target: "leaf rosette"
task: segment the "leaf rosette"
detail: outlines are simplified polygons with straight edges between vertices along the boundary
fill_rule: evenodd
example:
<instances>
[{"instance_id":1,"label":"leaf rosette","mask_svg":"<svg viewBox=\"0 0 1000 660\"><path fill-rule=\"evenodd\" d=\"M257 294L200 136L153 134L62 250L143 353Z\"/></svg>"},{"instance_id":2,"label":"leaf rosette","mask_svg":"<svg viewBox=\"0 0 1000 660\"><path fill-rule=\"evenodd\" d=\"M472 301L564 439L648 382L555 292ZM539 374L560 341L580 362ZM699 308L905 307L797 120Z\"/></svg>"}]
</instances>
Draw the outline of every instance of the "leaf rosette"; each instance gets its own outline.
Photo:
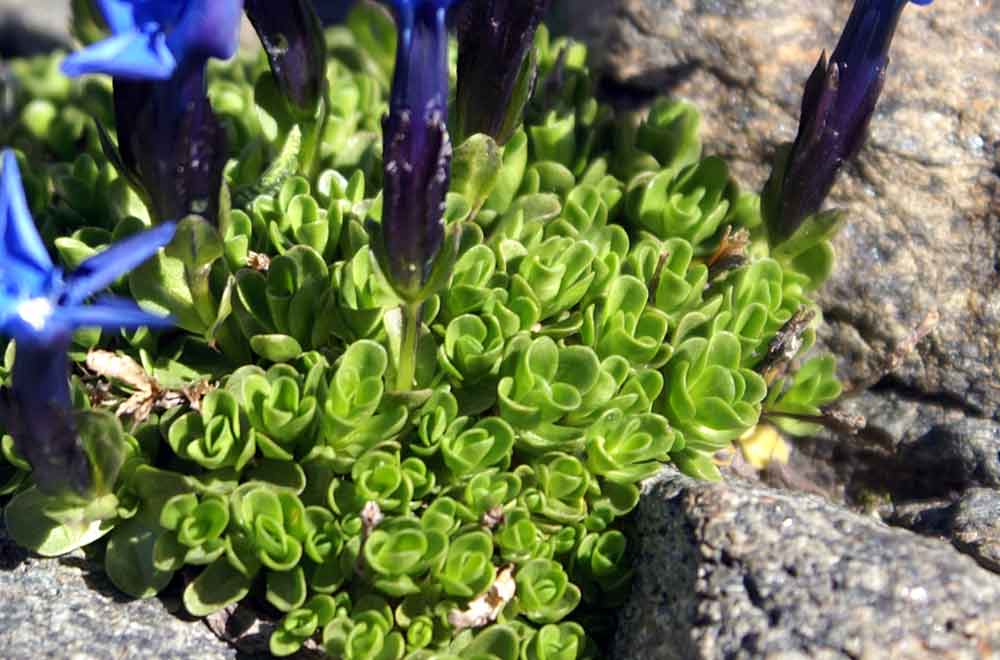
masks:
<instances>
[{"instance_id":1,"label":"leaf rosette","mask_svg":"<svg viewBox=\"0 0 1000 660\"><path fill-rule=\"evenodd\" d=\"M555 561L544 559L533 559L520 568L516 575L518 609L530 620L536 623L554 623L559 621L576 607L582 597L579 589L571 583L562 566Z\"/></svg>"},{"instance_id":2,"label":"leaf rosette","mask_svg":"<svg viewBox=\"0 0 1000 660\"><path fill-rule=\"evenodd\" d=\"M269 649L272 655L279 657L285 657L293 654L301 648L302 644L313 637L317 632L322 630L336 615L338 610L336 602L330 595L317 594L301 607L290 612L283 618L278 627L271 635L269 639Z\"/></svg>"},{"instance_id":3,"label":"leaf rosette","mask_svg":"<svg viewBox=\"0 0 1000 660\"><path fill-rule=\"evenodd\" d=\"M185 564L206 565L218 559L225 551L225 539L223 535L229 523L229 509L227 503L219 497L209 496L199 499L195 494L187 493L174 496L167 501L160 513L160 525L167 531L159 536L154 547L154 565L160 571L176 571Z\"/></svg>"},{"instance_id":4,"label":"leaf rosette","mask_svg":"<svg viewBox=\"0 0 1000 660\"><path fill-rule=\"evenodd\" d=\"M266 372L254 366L243 367L232 374L227 388L238 392L243 407L253 429L257 432L255 438L261 454L267 459L292 460L296 444L312 427L318 407L316 397L310 393L316 390L326 363L322 361L317 363L310 372L307 382L294 367L286 364L275 365Z\"/></svg>"},{"instance_id":5,"label":"leaf rosette","mask_svg":"<svg viewBox=\"0 0 1000 660\"><path fill-rule=\"evenodd\" d=\"M593 426L587 429L586 463L590 472L605 479L621 483L634 483L649 477L656 473L667 458L674 443L674 432L664 417L651 413L627 416L616 410L605 413Z\"/></svg>"},{"instance_id":6,"label":"leaf rosette","mask_svg":"<svg viewBox=\"0 0 1000 660\"><path fill-rule=\"evenodd\" d=\"M767 386L762 376L742 366L740 340L730 332L717 332L711 338L694 337L684 340L677 349L664 369L665 383L665 394L663 398L663 412L673 428L680 432L680 438L675 448L711 453L724 448L754 425L759 418L761 402L767 394Z\"/></svg>"},{"instance_id":7,"label":"leaf rosette","mask_svg":"<svg viewBox=\"0 0 1000 660\"><path fill-rule=\"evenodd\" d=\"M592 601L599 599L605 602L621 603L626 599L631 586L632 570L626 555L626 538L619 530L609 530L602 533L588 533L575 548L572 571L574 579L583 586L585 599Z\"/></svg>"},{"instance_id":8,"label":"leaf rosette","mask_svg":"<svg viewBox=\"0 0 1000 660\"><path fill-rule=\"evenodd\" d=\"M509 291L511 303L523 301L534 305L538 310L538 320L544 320L570 309L578 303L588 291L597 274L594 267L597 253L589 244L562 237L552 237L539 244L536 248L527 250L525 254L510 265L517 270L511 279Z\"/></svg>"},{"instance_id":9,"label":"leaf rosette","mask_svg":"<svg viewBox=\"0 0 1000 660\"><path fill-rule=\"evenodd\" d=\"M275 571L289 571L296 567L303 554L302 541L307 537L307 526L305 508L295 494L283 489L277 489L259 482L248 482L237 489L230 498L232 520L244 532L247 543L258 560L265 566Z\"/></svg>"},{"instance_id":10,"label":"leaf rosette","mask_svg":"<svg viewBox=\"0 0 1000 660\"><path fill-rule=\"evenodd\" d=\"M669 317L657 308L647 304L649 294L646 285L637 278L626 275L615 278L602 300L586 308L581 333L582 342L593 348L600 358L617 355L625 358L634 365L662 366L669 358L670 346L664 342L669 326Z\"/></svg>"},{"instance_id":11,"label":"leaf rosette","mask_svg":"<svg viewBox=\"0 0 1000 660\"><path fill-rule=\"evenodd\" d=\"M384 522L371 533L364 546L365 563L375 574L373 581L375 587L387 595L398 598L410 594L419 594L423 588L416 580L434 568L444 556L448 547L448 537L441 531L425 528L414 518L395 518Z\"/></svg>"},{"instance_id":12,"label":"leaf rosette","mask_svg":"<svg viewBox=\"0 0 1000 660\"><path fill-rule=\"evenodd\" d=\"M790 417L781 417L782 413L797 416L821 416L823 406L838 400L843 389L836 377L836 365L833 356L816 356L806 361L790 379L782 379L772 384L768 399L764 406L769 416L776 417L775 421L783 430L794 435L806 435L818 432L822 428L815 424L799 421Z\"/></svg>"},{"instance_id":13,"label":"leaf rosette","mask_svg":"<svg viewBox=\"0 0 1000 660\"><path fill-rule=\"evenodd\" d=\"M375 450L366 453L354 463L351 473L358 497L365 501L372 501L377 503L383 511L403 512L410 506L414 488L410 475L402 466L398 454Z\"/></svg>"},{"instance_id":14,"label":"leaf rosette","mask_svg":"<svg viewBox=\"0 0 1000 660\"><path fill-rule=\"evenodd\" d=\"M684 315L702 305L703 293L708 283L709 272L706 264L693 262L694 251L689 242L680 238L674 238L663 241L647 236L633 247L623 267L623 271L638 278L648 286L651 304L667 315L671 330L676 329Z\"/></svg>"},{"instance_id":15,"label":"leaf rosette","mask_svg":"<svg viewBox=\"0 0 1000 660\"><path fill-rule=\"evenodd\" d=\"M436 569L436 576L445 593L460 598L471 598L483 592L492 584L496 574L496 569L492 562L493 544L490 534L480 531L471 531L451 539L445 558Z\"/></svg>"},{"instance_id":16,"label":"leaf rosette","mask_svg":"<svg viewBox=\"0 0 1000 660\"><path fill-rule=\"evenodd\" d=\"M324 440L338 455L338 471L349 472L351 462L376 444L389 440L402 429L407 419L407 409L401 405L381 406L385 389L384 378L388 363L388 352L375 341L361 340L352 344L336 364L332 375L325 387L321 387L318 396L320 403L320 429Z\"/></svg>"},{"instance_id":17,"label":"leaf rosette","mask_svg":"<svg viewBox=\"0 0 1000 660\"><path fill-rule=\"evenodd\" d=\"M166 434L169 445L178 456L194 462L206 469L234 468L239 471L248 464L256 450L256 434L249 426L234 395L226 390L214 390L203 398L200 412L189 412L177 418L170 424Z\"/></svg>"},{"instance_id":18,"label":"leaf rosette","mask_svg":"<svg viewBox=\"0 0 1000 660\"><path fill-rule=\"evenodd\" d=\"M506 513L503 525L496 531L494 536L502 558L506 561L521 564L535 558L546 558L551 559L552 545L546 542L546 538L544 534L533 521L530 512L522 508L516 508Z\"/></svg>"},{"instance_id":19,"label":"leaf rosette","mask_svg":"<svg viewBox=\"0 0 1000 660\"><path fill-rule=\"evenodd\" d=\"M575 622L565 622L558 624L547 624L543 626L525 643L521 656L525 660L576 660L583 657L587 657L587 639L583 628Z\"/></svg>"},{"instance_id":20,"label":"leaf rosette","mask_svg":"<svg viewBox=\"0 0 1000 660\"><path fill-rule=\"evenodd\" d=\"M564 453L554 452L542 457L532 465L533 471L533 485L530 481L519 499L531 512L562 524L571 524L583 520L587 513L587 503L586 496L596 488L592 475L585 465L576 457Z\"/></svg>"},{"instance_id":21,"label":"leaf rosette","mask_svg":"<svg viewBox=\"0 0 1000 660\"><path fill-rule=\"evenodd\" d=\"M299 244L272 260L266 275L254 270L244 269L237 274L234 310L237 318L254 351L263 357L275 362L289 361L299 356L304 348L324 346L331 331L329 315L324 313L334 294L329 287L329 274L325 261L314 249Z\"/></svg>"},{"instance_id":22,"label":"leaf rosette","mask_svg":"<svg viewBox=\"0 0 1000 660\"><path fill-rule=\"evenodd\" d=\"M505 345L505 337L500 323L495 316L486 314L480 316L464 314L450 321L445 332L444 341L438 350L438 362L456 383L474 383L490 376L495 376L499 369Z\"/></svg>"},{"instance_id":23,"label":"leaf rosette","mask_svg":"<svg viewBox=\"0 0 1000 660\"><path fill-rule=\"evenodd\" d=\"M505 470L509 466L515 438L514 432L510 425L500 417L487 417L467 428L461 429L469 423L469 418L461 418L454 423L452 428L442 441L441 452L444 463L455 478L466 478L495 466Z\"/></svg>"},{"instance_id":24,"label":"leaf rosette","mask_svg":"<svg viewBox=\"0 0 1000 660\"><path fill-rule=\"evenodd\" d=\"M743 366L752 367L765 356L769 342L801 306L808 303L802 286L807 283L806 278L794 272L786 271L774 260L764 258L737 270L724 285L724 290L715 298L722 303L711 324L712 332L729 331L740 339ZM815 331L810 326L806 331L803 349L807 349L813 342Z\"/></svg>"},{"instance_id":25,"label":"leaf rosette","mask_svg":"<svg viewBox=\"0 0 1000 660\"><path fill-rule=\"evenodd\" d=\"M517 429L531 429L543 424L553 423L572 413L579 414L584 399L598 381L601 364L592 349L581 346L560 347L549 337L540 337L533 340L523 335L511 341L501 372L502 376L497 388L501 417Z\"/></svg>"},{"instance_id":26,"label":"leaf rosette","mask_svg":"<svg viewBox=\"0 0 1000 660\"><path fill-rule=\"evenodd\" d=\"M709 157L680 170L668 169L655 173L647 173L633 179L627 193L627 211L641 226L659 239L682 238L688 241L698 253L707 251L706 243L720 228L729 211L733 193L727 165L718 157Z\"/></svg>"}]
</instances>

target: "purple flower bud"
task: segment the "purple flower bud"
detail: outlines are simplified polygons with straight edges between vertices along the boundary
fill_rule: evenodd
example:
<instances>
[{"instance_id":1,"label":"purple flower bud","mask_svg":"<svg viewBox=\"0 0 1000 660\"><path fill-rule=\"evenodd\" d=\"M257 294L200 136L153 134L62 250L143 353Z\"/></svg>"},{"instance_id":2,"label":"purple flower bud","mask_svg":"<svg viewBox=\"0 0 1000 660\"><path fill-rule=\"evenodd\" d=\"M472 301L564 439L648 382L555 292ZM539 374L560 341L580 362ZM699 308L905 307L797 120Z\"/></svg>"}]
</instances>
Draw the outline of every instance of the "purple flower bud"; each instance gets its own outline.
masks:
<instances>
[{"instance_id":1,"label":"purple flower bud","mask_svg":"<svg viewBox=\"0 0 1000 660\"><path fill-rule=\"evenodd\" d=\"M510 138L520 121L523 107L511 108L517 86L533 44L535 32L552 0L472 0L463 6L458 22L459 55L458 60L458 84L456 106L462 137L481 132L492 137L501 145ZM533 88L536 71L527 71L530 80L524 82Z\"/></svg>"},{"instance_id":2,"label":"purple flower bud","mask_svg":"<svg viewBox=\"0 0 1000 660\"><path fill-rule=\"evenodd\" d=\"M381 248L390 281L403 298L414 299L428 280L436 257L444 241L443 213L450 180L451 145L446 126L449 83L448 68L448 37L446 21L447 8L456 0L393 0L398 28L397 57L391 93L389 114L383 121L384 180Z\"/></svg>"},{"instance_id":3,"label":"purple flower bud","mask_svg":"<svg viewBox=\"0 0 1000 660\"><path fill-rule=\"evenodd\" d=\"M212 109L206 94L205 67L201 64L179 68L172 77L164 81L140 81L118 78L114 79L114 104L121 159L131 180L145 192L156 220L177 219L190 214L196 214L216 223L223 171L227 156L225 131Z\"/></svg>"},{"instance_id":4,"label":"purple flower bud","mask_svg":"<svg viewBox=\"0 0 1000 660\"><path fill-rule=\"evenodd\" d=\"M310 0L289 0L285 2L276 2L272 0L245 0L245 11L258 34L268 56L272 71L279 86L294 108L310 116L315 112L326 83L326 46L322 26Z\"/></svg>"},{"instance_id":5,"label":"purple flower bud","mask_svg":"<svg viewBox=\"0 0 1000 660\"><path fill-rule=\"evenodd\" d=\"M790 237L807 217L817 212L828 193L842 164L858 152L867 136L867 130L883 85L891 41L907 0L857 0L830 62L823 54L805 86L798 133L781 173L780 205L771 224L771 240L777 243ZM929 4L932 0L912 0L918 4ZM771 177L780 175L776 170Z\"/></svg>"}]
</instances>

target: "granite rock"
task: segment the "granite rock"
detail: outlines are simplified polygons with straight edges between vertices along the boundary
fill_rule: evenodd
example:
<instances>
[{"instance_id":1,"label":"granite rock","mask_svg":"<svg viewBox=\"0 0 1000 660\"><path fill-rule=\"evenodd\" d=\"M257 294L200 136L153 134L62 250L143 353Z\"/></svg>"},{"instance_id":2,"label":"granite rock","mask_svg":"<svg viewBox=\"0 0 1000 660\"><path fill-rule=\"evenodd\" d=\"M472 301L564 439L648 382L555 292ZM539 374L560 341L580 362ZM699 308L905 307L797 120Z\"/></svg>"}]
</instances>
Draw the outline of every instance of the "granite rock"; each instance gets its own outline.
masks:
<instances>
[{"instance_id":1,"label":"granite rock","mask_svg":"<svg viewBox=\"0 0 1000 660\"><path fill-rule=\"evenodd\" d=\"M109 657L220 660L235 658L237 653L217 638L202 622L182 619L173 613L183 610L178 599L133 600L118 592L105 576L99 565L92 562L80 550L55 560L34 558L8 538L0 518L0 657L10 660L25 660L42 657L104 660Z\"/></svg>"},{"instance_id":2,"label":"granite rock","mask_svg":"<svg viewBox=\"0 0 1000 660\"><path fill-rule=\"evenodd\" d=\"M669 470L649 482L632 521L630 539L637 566L632 597L621 613L615 651L615 658L925 658L930 657L975 658L995 656L1000 648L1000 576L990 573L943 542L887 526L872 517L852 513L817 496L776 490L736 480L718 484L698 483Z\"/></svg>"},{"instance_id":3,"label":"granite rock","mask_svg":"<svg viewBox=\"0 0 1000 660\"><path fill-rule=\"evenodd\" d=\"M827 320L822 343L839 357L842 377L848 385L881 381L880 393L895 393L908 410L906 416L923 418L929 401L955 411L954 420L979 417L1000 422L1000 175L1000 106L995 95L1000 83L996 54L1000 48L1000 6L993 0L942 3L905 9L896 35L886 85L867 146L841 176L829 202L848 211L851 222L836 240L840 266L819 297ZM589 42L610 99L622 102L645 101L660 93L691 99L702 110L705 151L725 156L742 184L759 189L769 173L769 160L778 144L794 139L803 85L823 49L831 51L853 3L849 0L818 3L771 0L612 0L589 3L558 0L553 17L560 28ZM938 325L891 377L881 378L885 358L931 311L940 314ZM894 418L878 416L878 405L866 414L873 428L898 428Z\"/></svg>"}]
</instances>

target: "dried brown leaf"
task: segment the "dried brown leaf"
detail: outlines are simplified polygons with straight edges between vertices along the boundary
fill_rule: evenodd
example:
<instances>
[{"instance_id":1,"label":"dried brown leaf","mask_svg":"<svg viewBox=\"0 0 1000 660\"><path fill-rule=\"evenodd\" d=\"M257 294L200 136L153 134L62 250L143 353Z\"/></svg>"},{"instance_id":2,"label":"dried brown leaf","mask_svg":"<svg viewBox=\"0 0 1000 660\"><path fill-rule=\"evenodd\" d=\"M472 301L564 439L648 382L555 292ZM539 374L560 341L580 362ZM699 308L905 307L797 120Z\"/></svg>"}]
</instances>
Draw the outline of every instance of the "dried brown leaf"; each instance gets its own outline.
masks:
<instances>
[{"instance_id":1,"label":"dried brown leaf","mask_svg":"<svg viewBox=\"0 0 1000 660\"><path fill-rule=\"evenodd\" d=\"M486 625L496 620L508 602L512 600L516 593L516 583L514 577L514 565L506 565L498 574L493 584L488 591L470 602L465 610L455 609L448 613L448 622L458 631L468 628L478 628Z\"/></svg>"},{"instance_id":2,"label":"dried brown leaf","mask_svg":"<svg viewBox=\"0 0 1000 660\"><path fill-rule=\"evenodd\" d=\"M159 387L154 379L146 373L142 366L130 357L103 350L92 350L87 354L86 363L87 368L101 376L118 380L135 389L151 392L158 391Z\"/></svg>"}]
</instances>

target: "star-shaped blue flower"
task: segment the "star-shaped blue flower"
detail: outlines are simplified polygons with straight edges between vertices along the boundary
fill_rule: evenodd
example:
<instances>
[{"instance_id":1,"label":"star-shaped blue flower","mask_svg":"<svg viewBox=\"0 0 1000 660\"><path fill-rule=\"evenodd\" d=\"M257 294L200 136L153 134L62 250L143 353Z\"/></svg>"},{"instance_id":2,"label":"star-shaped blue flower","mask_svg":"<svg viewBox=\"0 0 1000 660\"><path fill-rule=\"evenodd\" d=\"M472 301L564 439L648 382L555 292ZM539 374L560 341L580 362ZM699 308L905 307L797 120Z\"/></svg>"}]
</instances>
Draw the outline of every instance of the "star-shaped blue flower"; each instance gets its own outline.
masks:
<instances>
[{"instance_id":1,"label":"star-shaped blue flower","mask_svg":"<svg viewBox=\"0 0 1000 660\"><path fill-rule=\"evenodd\" d=\"M188 60L205 60L211 57L226 59L232 57L238 46L243 0L97 0L97 4L112 34L108 38L67 57L62 68L67 75L76 76L91 73L103 73L122 78L163 80L171 77L176 69Z\"/></svg>"},{"instance_id":2,"label":"star-shaped blue flower","mask_svg":"<svg viewBox=\"0 0 1000 660\"><path fill-rule=\"evenodd\" d=\"M83 305L86 299L107 287L118 278L144 262L170 241L175 231L175 223L164 223L152 229L125 239L85 261L73 273L65 274L51 260L36 230L24 196L19 169L13 151L3 151L3 170L0 179L0 332L21 341L41 342L83 326L96 326L109 328L170 325L170 320L143 311L130 301L108 297L102 298L96 305Z\"/></svg>"},{"instance_id":3,"label":"star-shaped blue flower","mask_svg":"<svg viewBox=\"0 0 1000 660\"><path fill-rule=\"evenodd\" d=\"M89 488L89 465L76 434L67 376L67 354L73 331L79 327L132 328L140 326L169 327L170 319L144 312L132 301L105 295L89 305L84 301L139 265L172 239L176 224L166 223L125 239L83 262L76 270L67 274L53 264L36 230L23 191L19 169L13 151L3 151L0 179L0 333L16 339L16 350L11 389L0 394L0 415L8 432L12 434L19 452L32 464L35 482L44 490L54 493L68 485L81 494Z\"/></svg>"}]
</instances>

